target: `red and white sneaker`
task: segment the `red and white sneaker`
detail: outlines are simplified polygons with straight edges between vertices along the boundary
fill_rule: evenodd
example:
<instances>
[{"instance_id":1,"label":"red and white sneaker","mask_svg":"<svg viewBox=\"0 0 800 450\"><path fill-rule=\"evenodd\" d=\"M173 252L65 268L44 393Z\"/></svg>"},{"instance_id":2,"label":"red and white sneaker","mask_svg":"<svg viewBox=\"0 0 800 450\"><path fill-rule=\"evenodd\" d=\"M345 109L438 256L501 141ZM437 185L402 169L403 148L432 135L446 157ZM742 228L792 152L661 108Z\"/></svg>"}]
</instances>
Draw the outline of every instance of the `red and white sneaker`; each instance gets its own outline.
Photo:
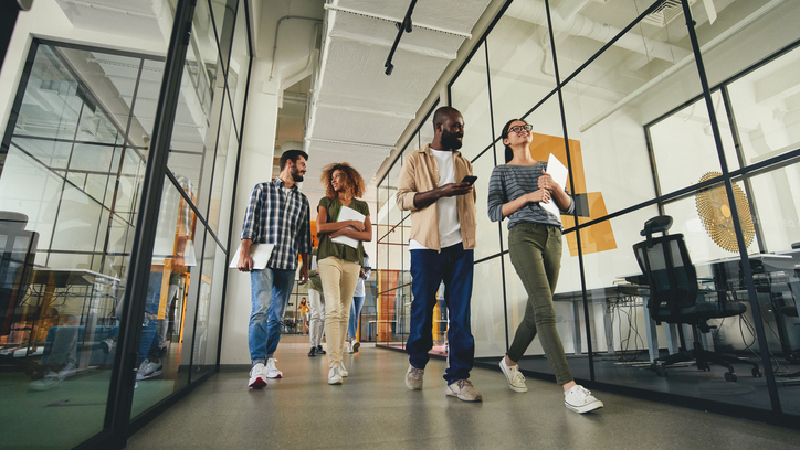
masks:
<instances>
[{"instance_id":1,"label":"red and white sneaker","mask_svg":"<svg viewBox=\"0 0 800 450\"><path fill-rule=\"evenodd\" d=\"M258 388L266 386L266 369L265 365L261 363L256 363L252 368L250 373L249 388Z\"/></svg>"},{"instance_id":2,"label":"red and white sneaker","mask_svg":"<svg viewBox=\"0 0 800 450\"><path fill-rule=\"evenodd\" d=\"M266 378L282 378L282 372L277 369L275 364L278 360L274 358L269 358L266 363Z\"/></svg>"}]
</instances>

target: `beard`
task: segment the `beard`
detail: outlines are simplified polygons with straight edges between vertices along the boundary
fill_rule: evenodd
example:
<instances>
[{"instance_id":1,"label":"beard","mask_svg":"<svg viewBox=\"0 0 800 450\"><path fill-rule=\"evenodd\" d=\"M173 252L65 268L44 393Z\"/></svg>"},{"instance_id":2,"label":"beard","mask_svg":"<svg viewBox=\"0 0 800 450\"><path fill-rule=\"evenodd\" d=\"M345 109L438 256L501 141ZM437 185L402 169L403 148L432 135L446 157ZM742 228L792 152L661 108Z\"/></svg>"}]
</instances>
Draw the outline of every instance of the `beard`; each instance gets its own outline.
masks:
<instances>
[{"instance_id":1,"label":"beard","mask_svg":"<svg viewBox=\"0 0 800 450\"><path fill-rule=\"evenodd\" d=\"M441 137L441 142L444 148L452 150L459 150L462 146L462 142L456 138L463 138L463 134L454 133L447 131L443 131Z\"/></svg>"},{"instance_id":2,"label":"beard","mask_svg":"<svg viewBox=\"0 0 800 450\"><path fill-rule=\"evenodd\" d=\"M294 182L298 183L304 181L304 179L303 175L299 173L299 172L296 168L292 170L291 174Z\"/></svg>"}]
</instances>

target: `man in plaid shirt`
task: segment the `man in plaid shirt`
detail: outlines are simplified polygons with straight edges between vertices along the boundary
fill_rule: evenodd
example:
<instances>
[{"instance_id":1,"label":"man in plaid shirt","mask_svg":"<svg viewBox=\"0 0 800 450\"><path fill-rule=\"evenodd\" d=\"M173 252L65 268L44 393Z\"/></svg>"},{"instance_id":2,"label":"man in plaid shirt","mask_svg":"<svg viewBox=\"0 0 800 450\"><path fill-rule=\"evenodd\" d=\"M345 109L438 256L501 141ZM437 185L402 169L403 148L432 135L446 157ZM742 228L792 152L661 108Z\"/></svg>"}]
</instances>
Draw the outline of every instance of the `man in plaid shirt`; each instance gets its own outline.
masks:
<instances>
[{"instance_id":1,"label":"man in plaid shirt","mask_svg":"<svg viewBox=\"0 0 800 450\"><path fill-rule=\"evenodd\" d=\"M276 360L273 356L281 337L284 313L293 288L298 254L302 255L303 264L300 270L300 285L305 284L308 278L309 255L311 250L309 203L305 195L298 190L297 182L302 182L306 169L307 154L299 150L289 150L281 156L281 172L278 178L271 182L259 183L253 189L243 224L241 249L238 270L251 273L251 287L252 309L249 327L249 346L252 363L249 387L262 387L266 385L266 378L281 378L283 373L275 367ZM265 268L261 270L253 268L253 261L250 255L250 246L254 244L274 244L274 248Z\"/></svg>"}]
</instances>

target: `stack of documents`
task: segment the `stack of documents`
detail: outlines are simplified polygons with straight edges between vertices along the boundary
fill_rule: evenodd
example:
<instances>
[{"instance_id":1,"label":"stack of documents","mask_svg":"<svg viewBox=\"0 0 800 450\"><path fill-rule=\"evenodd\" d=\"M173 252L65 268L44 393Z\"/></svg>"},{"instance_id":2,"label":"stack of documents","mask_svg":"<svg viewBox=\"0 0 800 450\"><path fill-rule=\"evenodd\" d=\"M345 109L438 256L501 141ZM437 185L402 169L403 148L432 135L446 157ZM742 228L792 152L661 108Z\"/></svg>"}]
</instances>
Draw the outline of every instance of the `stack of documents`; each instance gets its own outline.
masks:
<instances>
[{"instance_id":1,"label":"stack of documents","mask_svg":"<svg viewBox=\"0 0 800 450\"><path fill-rule=\"evenodd\" d=\"M342 206L338 216L336 222L356 221L364 223L366 219L366 216L346 206ZM360 241L351 237L343 236L339 236L331 239L331 242L343 244L357 249Z\"/></svg>"}]
</instances>

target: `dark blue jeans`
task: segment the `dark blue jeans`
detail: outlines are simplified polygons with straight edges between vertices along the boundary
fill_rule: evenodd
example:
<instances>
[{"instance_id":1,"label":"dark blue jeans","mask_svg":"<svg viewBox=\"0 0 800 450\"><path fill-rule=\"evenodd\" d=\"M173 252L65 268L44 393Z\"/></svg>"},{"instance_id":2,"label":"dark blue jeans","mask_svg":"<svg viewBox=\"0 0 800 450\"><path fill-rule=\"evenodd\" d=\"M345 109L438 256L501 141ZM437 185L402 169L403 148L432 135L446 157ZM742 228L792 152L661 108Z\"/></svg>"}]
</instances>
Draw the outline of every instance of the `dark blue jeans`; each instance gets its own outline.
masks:
<instances>
[{"instance_id":1,"label":"dark blue jeans","mask_svg":"<svg viewBox=\"0 0 800 450\"><path fill-rule=\"evenodd\" d=\"M429 352L432 348L433 309L437 301L436 293L442 280L445 286L444 299L450 313L449 344L449 367L445 370L444 379L449 383L468 377L473 366L474 352L474 340L471 330L471 301L473 278L474 250L464 250L463 245L461 243L440 250L419 249L411 250L412 300L411 306L410 331L406 348L411 366L423 369L430 359Z\"/></svg>"},{"instance_id":2,"label":"dark blue jeans","mask_svg":"<svg viewBox=\"0 0 800 450\"><path fill-rule=\"evenodd\" d=\"M162 272L155 271L151 271L148 284L148 288L145 307L146 313L140 343L138 361L139 365L147 358L152 360L160 357L160 351L157 336L157 322L155 318L158 313L160 296L161 292Z\"/></svg>"}]
</instances>

